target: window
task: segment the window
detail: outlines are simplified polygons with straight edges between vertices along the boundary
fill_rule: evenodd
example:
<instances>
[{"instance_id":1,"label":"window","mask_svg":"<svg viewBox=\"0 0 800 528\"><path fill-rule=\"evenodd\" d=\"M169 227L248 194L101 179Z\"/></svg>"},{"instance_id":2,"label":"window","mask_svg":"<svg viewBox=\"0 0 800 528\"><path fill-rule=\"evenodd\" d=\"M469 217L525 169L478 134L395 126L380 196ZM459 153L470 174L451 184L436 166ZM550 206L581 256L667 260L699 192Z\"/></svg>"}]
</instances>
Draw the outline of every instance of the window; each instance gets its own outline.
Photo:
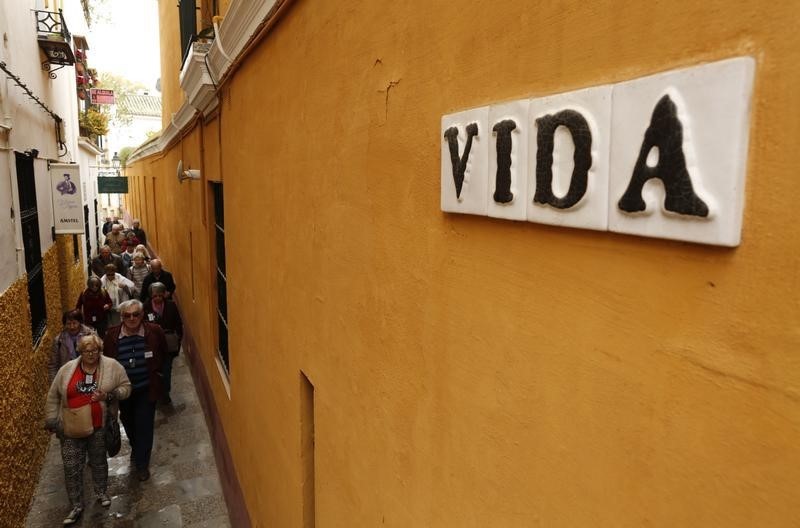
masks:
<instances>
[{"instance_id":1,"label":"window","mask_svg":"<svg viewBox=\"0 0 800 528\"><path fill-rule=\"evenodd\" d=\"M201 15L201 27L203 31L200 33L204 33L211 30L209 28L213 28L213 17L219 15L219 11L218 0L201 0L201 5L200 9Z\"/></svg>"},{"instance_id":2,"label":"window","mask_svg":"<svg viewBox=\"0 0 800 528\"><path fill-rule=\"evenodd\" d=\"M178 4L181 41L181 65L184 62L196 34L196 0L179 0Z\"/></svg>"},{"instance_id":3,"label":"window","mask_svg":"<svg viewBox=\"0 0 800 528\"><path fill-rule=\"evenodd\" d=\"M93 200L94 210L95 232L96 242L99 243L100 239L100 227L101 225L99 221L98 201L96 198ZM91 255L91 252L88 253Z\"/></svg>"},{"instance_id":4,"label":"window","mask_svg":"<svg viewBox=\"0 0 800 528\"><path fill-rule=\"evenodd\" d=\"M227 301L227 286L225 252L224 211L223 188L222 183L211 183L214 201L214 216L215 250L217 294L218 354L226 370L230 375L230 368L228 352L228 324Z\"/></svg>"},{"instance_id":5,"label":"window","mask_svg":"<svg viewBox=\"0 0 800 528\"><path fill-rule=\"evenodd\" d=\"M88 205L83 205L84 219L84 233L86 244L86 262L90 267L91 261L91 247L90 226L89 219L90 211ZM91 276L91 269L89 272L89 276Z\"/></svg>"},{"instance_id":6,"label":"window","mask_svg":"<svg viewBox=\"0 0 800 528\"><path fill-rule=\"evenodd\" d=\"M21 227L25 258L25 265L27 276L29 300L31 313L31 327L34 346L38 343L44 332L47 320L40 239L33 158L24 154L16 153L16 163Z\"/></svg>"}]
</instances>

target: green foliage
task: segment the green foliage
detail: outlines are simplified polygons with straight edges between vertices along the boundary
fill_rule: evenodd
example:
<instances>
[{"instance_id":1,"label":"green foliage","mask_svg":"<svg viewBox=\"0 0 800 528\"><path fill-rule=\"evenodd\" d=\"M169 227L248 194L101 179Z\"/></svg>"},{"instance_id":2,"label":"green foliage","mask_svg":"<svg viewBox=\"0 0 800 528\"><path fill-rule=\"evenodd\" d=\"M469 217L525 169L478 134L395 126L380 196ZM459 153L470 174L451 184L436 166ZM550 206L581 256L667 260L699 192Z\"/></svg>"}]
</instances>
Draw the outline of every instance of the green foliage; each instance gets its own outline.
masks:
<instances>
[{"instance_id":1,"label":"green foliage","mask_svg":"<svg viewBox=\"0 0 800 528\"><path fill-rule=\"evenodd\" d=\"M101 22L109 19L108 11L109 7L107 4L109 0L79 0L88 26L91 27L94 22Z\"/></svg>"},{"instance_id":2,"label":"green foliage","mask_svg":"<svg viewBox=\"0 0 800 528\"><path fill-rule=\"evenodd\" d=\"M136 148L130 146L126 146L121 149L118 154L120 161L120 165L122 168L126 168L128 159L130 155Z\"/></svg>"},{"instance_id":3,"label":"green foliage","mask_svg":"<svg viewBox=\"0 0 800 528\"><path fill-rule=\"evenodd\" d=\"M124 100L131 95L135 95L138 91L147 88L140 83L137 83L120 76L105 72L101 72L98 77L98 87L100 88L113 90L115 95L115 112L111 117L111 123L113 127L129 125L132 120L131 115L125 110Z\"/></svg>"},{"instance_id":4,"label":"green foliage","mask_svg":"<svg viewBox=\"0 0 800 528\"><path fill-rule=\"evenodd\" d=\"M108 134L108 115L93 108L90 108L84 112L79 114L79 125L82 132L86 132L90 138L94 138Z\"/></svg>"}]
</instances>

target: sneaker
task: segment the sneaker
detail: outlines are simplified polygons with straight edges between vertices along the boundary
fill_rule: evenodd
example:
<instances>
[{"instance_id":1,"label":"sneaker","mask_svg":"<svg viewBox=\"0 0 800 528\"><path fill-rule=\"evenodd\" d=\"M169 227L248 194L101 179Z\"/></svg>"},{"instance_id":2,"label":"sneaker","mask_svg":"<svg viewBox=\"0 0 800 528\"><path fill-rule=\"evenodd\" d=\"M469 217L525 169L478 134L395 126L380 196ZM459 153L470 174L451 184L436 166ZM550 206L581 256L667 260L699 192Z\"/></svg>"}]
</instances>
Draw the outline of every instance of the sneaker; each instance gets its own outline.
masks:
<instances>
[{"instance_id":1,"label":"sneaker","mask_svg":"<svg viewBox=\"0 0 800 528\"><path fill-rule=\"evenodd\" d=\"M67 517L63 521L63 525L71 525L77 522L81 515L83 510L82 506L75 506L69 513Z\"/></svg>"},{"instance_id":2,"label":"sneaker","mask_svg":"<svg viewBox=\"0 0 800 528\"><path fill-rule=\"evenodd\" d=\"M111 500L107 494L103 493L98 496L98 500L101 506L104 507L109 507L111 503Z\"/></svg>"},{"instance_id":3,"label":"sneaker","mask_svg":"<svg viewBox=\"0 0 800 528\"><path fill-rule=\"evenodd\" d=\"M147 481L150 477L150 473L148 468L138 470L137 476L139 481Z\"/></svg>"}]
</instances>

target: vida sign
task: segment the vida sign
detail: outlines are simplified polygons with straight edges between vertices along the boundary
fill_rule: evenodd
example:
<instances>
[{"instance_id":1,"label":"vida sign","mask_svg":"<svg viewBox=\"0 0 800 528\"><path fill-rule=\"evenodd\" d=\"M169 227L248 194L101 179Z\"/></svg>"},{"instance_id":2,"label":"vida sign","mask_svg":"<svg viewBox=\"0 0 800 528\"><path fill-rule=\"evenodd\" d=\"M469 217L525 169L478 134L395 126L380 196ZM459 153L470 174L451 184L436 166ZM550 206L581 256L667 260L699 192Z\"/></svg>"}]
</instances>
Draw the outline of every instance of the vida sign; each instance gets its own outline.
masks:
<instances>
[{"instance_id":1,"label":"vida sign","mask_svg":"<svg viewBox=\"0 0 800 528\"><path fill-rule=\"evenodd\" d=\"M748 141L750 96L752 91L754 62L751 58L736 58L619 83L539 98L518 100L464 111L442 117L441 211L478 215L735 247L740 244Z\"/></svg>"}]
</instances>

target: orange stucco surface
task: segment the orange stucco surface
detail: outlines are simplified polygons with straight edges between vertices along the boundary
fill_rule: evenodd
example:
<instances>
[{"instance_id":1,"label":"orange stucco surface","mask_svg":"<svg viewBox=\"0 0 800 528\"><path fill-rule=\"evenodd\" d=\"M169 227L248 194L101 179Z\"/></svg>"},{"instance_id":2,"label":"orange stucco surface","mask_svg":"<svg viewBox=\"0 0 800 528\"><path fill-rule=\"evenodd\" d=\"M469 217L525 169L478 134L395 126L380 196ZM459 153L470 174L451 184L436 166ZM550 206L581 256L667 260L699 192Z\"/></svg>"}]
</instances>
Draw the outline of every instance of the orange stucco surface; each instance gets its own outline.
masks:
<instances>
[{"instance_id":1,"label":"orange stucco surface","mask_svg":"<svg viewBox=\"0 0 800 528\"><path fill-rule=\"evenodd\" d=\"M72 263L64 266L61 260L64 249L68 249L71 261L71 237L60 235L57 244L53 244L42 256L47 322L46 329L36 346L32 347L31 321L26 276L21 277L0 294L0 351L4 355L0 366L0 382L6 391L0 402L0 473L4 476L0 481L0 527L22 527L34 492L50 438L43 428L45 396L49 387L48 368L53 342L62 328L61 313L74 307L74 301L67 304L61 293L75 291L75 277L81 273L82 262L75 271Z\"/></svg>"},{"instance_id":2,"label":"orange stucco surface","mask_svg":"<svg viewBox=\"0 0 800 528\"><path fill-rule=\"evenodd\" d=\"M797 2L777 1L765 7L753 2L474 2L343 2L298 0L222 89L218 118L196 127L167 153L134 164L130 207L157 236L157 248L178 282L179 299L209 379L254 526L300 526L303 512L299 371L314 384L316 519L319 526L447 526L784 527L800 525L800 339L798 185L800 38ZM463 108L626 80L666 70L745 54L756 59L742 245L729 249L440 212L440 116ZM206 179L224 181L231 363L230 399L215 362L213 239ZM178 110L177 67L164 60L165 116ZM177 160L204 166L204 181L177 183ZM177 55L174 33L164 36L162 56Z\"/></svg>"}]
</instances>

